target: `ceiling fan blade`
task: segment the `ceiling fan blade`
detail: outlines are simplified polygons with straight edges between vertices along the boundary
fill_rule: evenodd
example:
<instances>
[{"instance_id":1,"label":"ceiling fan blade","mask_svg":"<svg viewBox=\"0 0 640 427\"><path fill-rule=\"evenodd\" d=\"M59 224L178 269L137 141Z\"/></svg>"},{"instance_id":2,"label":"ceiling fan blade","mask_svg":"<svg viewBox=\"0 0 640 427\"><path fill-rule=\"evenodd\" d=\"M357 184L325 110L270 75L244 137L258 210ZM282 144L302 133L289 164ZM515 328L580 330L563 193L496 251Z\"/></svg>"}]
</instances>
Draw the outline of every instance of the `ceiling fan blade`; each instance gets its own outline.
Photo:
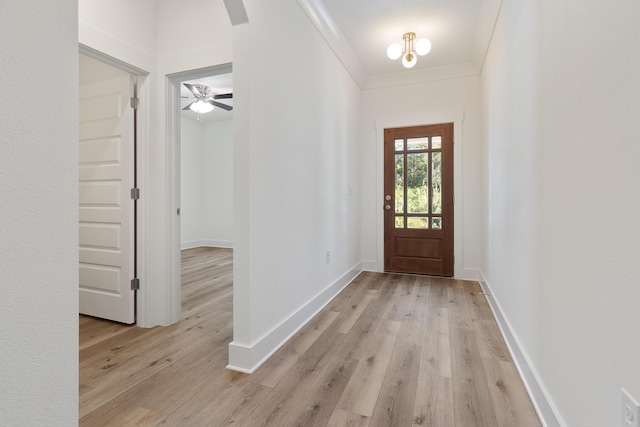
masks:
<instances>
[{"instance_id":1,"label":"ceiling fan blade","mask_svg":"<svg viewBox=\"0 0 640 427\"><path fill-rule=\"evenodd\" d=\"M194 96L199 97L204 96L200 92L195 86L188 83L183 83L183 85L189 89L194 95Z\"/></svg>"},{"instance_id":2,"label":"ceiling fan blade","mask_svg":"<svg viewBox=\"0 0 640 427\"><path fill-rule=\"evenodd\" d=\"M215 101L210 99L208 102L215 106L223 109L227 111L231 111L233 108L232 106L226 105Z\"/></svg>"},{"instance_id":3,"label":"ceiling fan blade","mask_svg":"<svg viewBox=\"0 0 640 427\"><path fill-rule=\"evenodd\" d=\"M193 105L196 101L189 103L187 106L182 109L183 110L190 110L191 105Z\"/></svg>"},{"instance_id":4,"label":"ceiling fan blade","mask_svg":"<svg viewBox=\"0 0 640 427\"><path fill-rule=\"evenodd\" d=\"M213 99L228 99L233 98L233 93L229 93L225 94L221 94L215 95L214 94Z\"/></svg>"}]
</instances>

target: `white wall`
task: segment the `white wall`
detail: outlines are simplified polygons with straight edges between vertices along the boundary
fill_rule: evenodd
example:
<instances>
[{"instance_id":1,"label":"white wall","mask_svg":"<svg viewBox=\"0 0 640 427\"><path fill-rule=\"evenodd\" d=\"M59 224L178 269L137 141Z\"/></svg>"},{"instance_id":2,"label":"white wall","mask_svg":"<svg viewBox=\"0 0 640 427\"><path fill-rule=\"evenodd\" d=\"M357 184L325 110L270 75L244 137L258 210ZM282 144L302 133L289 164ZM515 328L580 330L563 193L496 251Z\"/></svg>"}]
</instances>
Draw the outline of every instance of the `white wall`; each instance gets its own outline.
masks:
<instances>
[{"instance_id":1,"label":"white wall","mask_svg":"<svg viewBox=\"0 0 640 427\"><path fill-rule=\"evenodd\" d=\"M183 249L200 246L233 247L233 124L231 120L201 123L193 120L183 119L181 124L181 245Z\"/></svg>"},{"instance_id":2,"label":"white wall","mask_svg":"<svg viewBox=\"0 0 640 427\"><path fill-rule=\"evenodd\" d=\"M231 62L232 50L232 35L230 21L223 0L156 0L158 5L157 21L158 25L157 41L158 45L158 63L159 71L163 74L167 74L196 69Z\"/></svg>"},{"instance_id":3,"label":"white wall","mask_svg":"<svg viewBox=\"0 0 640 427\"><path fill-rule=\"evenodd\" d=\"M181 244L183 249L191 247L200 246L203 235L202 231L203 213L203 131L202 126L198 121L182 119L181 124L180 148L181 172L181 195L180 205L181 211L180 217L181 223Z\"/></svg>"},{"instance_id":4,"label":"white wall","mask_svg":"<svg viewBox=\"0 0 640 427\"><path fill-rule=\"evenodd\" d=\"M250 23L234 29L234 121L235 143L234 176L235 180L234 301L234 340L230 347L230 365L236 369L252 370L273 350L312 315L360 269L360 217L358 197L359 157L362 99L361 91L294 0L260 1L245 1ZM331 250L331 264L325 264L325 250ZM348 195L349 184L354 186L355 194Z\"/></svg>"},{"instance_id":5,"label":"white wall","mask_svg":"<svg viewBox=\"0 0 640 427\"><path fill-rule=\"evenodd\" d=\"M383 128L454 122L454 170L455 210L454 249L456 258L455 267L455 277L477 279L482 263L483 219L482 180L483 169L482 120L480 106L479 77L466 77L364 91L363 142L359 152L362 162L361 182L362 186L362 256L366 270L383 271L383 152Z\"/></svg>"},{"instance_id":6,"label":"white wall","mask_svg":"<svg viewBox=\"0 0 640 427\"><path fill-rule=\"evenodd\" d=\"M158 44L157 39L158 26L157 22L158 12L157 0L143 0L132 2L125 0L78 0L79 34L79 42L134 66L150 72L155 71Z\"/></svg>"},{"instance_id":7,"label":"white wall","mask_svg":"<svg viewBox=\"0 0 640 427\"><path fill-rule=\"evenodd\" d=\"M78 286L77 282L78 218L78 78L77 5L75 1L46 2L27 0L18 2L2 2L0 9L0 103L0 258L0 354L0 426L75 425L78 417ZM38 102L21 102L25 96L25 81L29 87L37 86Z\"/></svg>"},{"instance_id":8,"label":"white wall","mask_svg":"<svg viewBox=\"0 0 640 427\"><path fill-rule=\"evenodd\" d=\"M233 120L204 123L203 129L203 184L203 233L205 244L218 247L233 247Z\"/></svg>"},{"instance_id":9,"label":"white wall","mask_svg":"<svg viewBox=\"0 0 640 427\"><path fill-rule=\"evenodd\" d=\"M620 389L625 387L640 400L640 339L638 335L640 291L637 262L640 252L640 199L637 195L640 182L640 120L640 36L636 28L640 18L640 3L628 0L606 3L571 0L560 2L546 0L528 3L505 0L482 75L484 112L486 119L486 243L483 273L517 346L530 380L540 387L539 400L547 399L551 407L544 409L551 420L553 407L561 426L621 426Z\"/></svg>"}]
</instances>

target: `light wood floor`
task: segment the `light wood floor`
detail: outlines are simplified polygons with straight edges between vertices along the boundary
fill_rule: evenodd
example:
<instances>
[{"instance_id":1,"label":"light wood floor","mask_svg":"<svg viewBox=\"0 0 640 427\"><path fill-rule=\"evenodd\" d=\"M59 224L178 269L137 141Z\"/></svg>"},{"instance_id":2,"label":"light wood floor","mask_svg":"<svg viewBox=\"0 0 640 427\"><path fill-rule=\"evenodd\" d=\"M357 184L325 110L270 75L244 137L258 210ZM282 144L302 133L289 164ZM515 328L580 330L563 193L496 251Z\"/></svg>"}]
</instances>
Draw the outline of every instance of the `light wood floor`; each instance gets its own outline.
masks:
<instances>
[{"instance_id":1,"label":"light wood floor","mask_svg":"<svg viewBox=\"0 0 640 427\"><path fill-rule=\"evenodd\" d=\"M225 370L228 344L232 339L232 250L202 248L183 251L183 321L171 326L143 329L80 316L80 425L85 426L161 425L178 426L430 426L447 427L495 426L523 427L540 425L478 284L473 282L405 275L363 273L252 376Z\"/></svg>"}]
</instances>

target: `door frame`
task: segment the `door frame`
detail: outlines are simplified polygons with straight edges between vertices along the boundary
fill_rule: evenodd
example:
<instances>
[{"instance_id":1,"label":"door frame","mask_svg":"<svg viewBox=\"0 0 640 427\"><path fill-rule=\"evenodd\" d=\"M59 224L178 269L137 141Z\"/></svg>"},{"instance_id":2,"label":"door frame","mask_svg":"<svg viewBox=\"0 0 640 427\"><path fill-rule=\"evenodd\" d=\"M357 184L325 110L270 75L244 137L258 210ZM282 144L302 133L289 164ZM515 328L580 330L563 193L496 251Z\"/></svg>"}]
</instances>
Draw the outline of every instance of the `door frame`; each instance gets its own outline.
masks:
<instances>
[{"instance_id":1,"label":"door frame","mask_svg":"<svg viewBox=\"0 0 640 427\"><path fill-rule=\"evenodd\" d=\"M176 321L181 318L181 232L180 217L176 212L180 208L181 192L181 147L180 140L181 128L180 124L181 120L180 85L184 81L233 72L231 62L212 66L169 74L166 75L166 138L168 150L168 173L169 187L167 191L167 203L173 219L169 219L167 226L168 246L169 257L172 261L169 267L173 280L168 281L173 288L169 292L171 299L168 308Z\"/></svg>"},{"instance_id":2,"label":"door frame","mask_svg":"<svg viewBox=\"0 0 640 427\"><path fill-rule=\"evenodd\" d=\"M463 238L464 234L462 202L463 164L462 158L463 148L463 132L464 110L457 114L425 115L424 119L391 120L375 121L374 125L376 137L376 187L375 198L376 220L376 261L372 263L364 263L364 270L384 272L384 137L384 128L398 128L449 123L453 123L453 134L454 201L454 254L454 278L461 278L465 277L463 258Z\"/></svg>"},{"instance_id":3,"label":"door frame","mask_svg":"<svg viewBox=\"0 0 640 427\"><path fill-rule=\"evenodd\" d=\"M384 204L386 213L384 217L384 272L391 272L423 274L446 277L452 277L454 273L454 241L455 236L454 209L454 190L453 173L454 169L453 154L454 145L453 122L439 124L427 125L415 127L385 128L384 135ZM412 229L408 224L412 215L408 208L409 157L413 153L408 146L410 138L425 138L429 141L440 134L441 144L439 151L441 162L440 176L442 203L439 217L442 221L439 229L433 229L431 221L432 215L437 215L432 212L432 183L433 167L432 158L436 152L428 141L424 149L417 149L414 154L427 156L426 167L428 178L426 199L428 207L424 213L429 224L424 230L419 227ZM431 245L434 240L438 241L437 245L441 255L440 259L420 256L418 246L412 249L413 260L410 261L397 253L398 245L407 238L419 243L421 249L435 249ZM397 228L397 159L399 151L403 157L403 189L404 193L402 215L403 227ZM397 140L403 141L403 148L398 151ZM391 210L386 209L393 206Z\"/></svg>"},{"instance_id":4,"label":"door frame","mask_svg":"<svg viewBox=\"0 0 640 427\"><path fill-rule=\"evenodd\" d=\"M138 98L142 100L138 109L136 130L137 170L137 180L138 188L142 189L147 188L146 174L142 172L147 169L143 159L147 159L149 110L143 107L149 104L149 91L147 79L149 72L81 43L80 42L78 55L82 54L124 71L134 78ZM147 246L146 244L147 236L146 232L147 228L146 213L148 209L145 205L144 198L140 198L137 204L136 233L136 248L137 276L142 283L146 283L146 274L148 266ZM146 319L152 307L146 292L143 288L138 290L135 298L136 324L140 324L142 319Z\"/></svg>"}]
</instances>

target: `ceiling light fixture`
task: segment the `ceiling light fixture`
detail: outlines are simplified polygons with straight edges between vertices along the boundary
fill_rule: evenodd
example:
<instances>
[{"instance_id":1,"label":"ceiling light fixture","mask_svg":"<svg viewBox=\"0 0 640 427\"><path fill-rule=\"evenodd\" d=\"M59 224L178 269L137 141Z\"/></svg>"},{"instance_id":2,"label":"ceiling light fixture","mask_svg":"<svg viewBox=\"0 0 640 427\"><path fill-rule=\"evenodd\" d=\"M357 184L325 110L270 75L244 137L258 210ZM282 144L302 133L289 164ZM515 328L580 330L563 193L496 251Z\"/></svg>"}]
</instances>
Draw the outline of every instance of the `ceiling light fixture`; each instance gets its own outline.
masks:
<instances>
[{"instance_id":1,"label":"ceiling light fixture","mask_svg":"<svg viewBox=\"0 0 640 427\"><path fill-rule=\"evenodd\" d=\"M189 107L191 110L201 114L209 112L213 110L214 106L208 102L207 102L203 100L199 100L197 101L192 103Z\"/></svg>"},{"instance_id":2,"label":"ceiling light fixture","mask_svg":"<svg viewBox=\"0 0 640 427\"><path fill-rule=\"evenodd\" d=\"M422 56L426 55L431 49L431 42L425 38L415 42L416 34L412 32L408 32L403 35L404 46L402 46L398 43L392 43L387 49L387 56L394 61L402 56L402 63L405 68L412 68L417 62L416 54Z\"/></svg>"}]
</instances>

